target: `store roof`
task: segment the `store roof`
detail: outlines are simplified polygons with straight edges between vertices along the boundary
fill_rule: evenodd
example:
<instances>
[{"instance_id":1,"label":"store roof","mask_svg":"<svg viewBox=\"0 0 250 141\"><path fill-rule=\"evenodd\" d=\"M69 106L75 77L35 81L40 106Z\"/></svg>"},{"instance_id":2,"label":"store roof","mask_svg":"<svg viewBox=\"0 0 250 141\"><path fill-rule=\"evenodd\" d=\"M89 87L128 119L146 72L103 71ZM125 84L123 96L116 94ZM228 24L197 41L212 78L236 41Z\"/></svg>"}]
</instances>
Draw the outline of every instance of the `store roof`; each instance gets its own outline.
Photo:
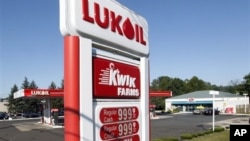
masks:
<instances>
[{"instance_id":1,"label":"store roof","mask_svg":"<svg viewBox=\"0 0 250 141\"><path fill-rule=\"evenodd\" d=\"M205 90L201 91L198 91L192 92L185 94L177 96L173 96L173 97L167 99L179 99L194 98L212 98L212 96L209 92L211 91L209 90ZM226 98L231 97L245 97L241 95L238 95L226 92L219 91L219 94L215 96L220 98L224 97L222 98L228 97Z\"/></svg>"}]
</instances>

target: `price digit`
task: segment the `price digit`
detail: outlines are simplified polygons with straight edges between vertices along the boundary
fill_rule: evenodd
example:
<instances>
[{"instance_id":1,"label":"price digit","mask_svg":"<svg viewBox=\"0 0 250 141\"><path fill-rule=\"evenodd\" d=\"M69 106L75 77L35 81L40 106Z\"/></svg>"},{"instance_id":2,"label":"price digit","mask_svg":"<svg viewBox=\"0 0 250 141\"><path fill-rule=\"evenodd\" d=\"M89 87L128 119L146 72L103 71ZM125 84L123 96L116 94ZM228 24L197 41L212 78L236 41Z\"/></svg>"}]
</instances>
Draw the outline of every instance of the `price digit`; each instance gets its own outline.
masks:
<instances>
[{"instance_id":1,"label":"price digit","mask_svg":"<svg viewBox=\"0 0 250 141\"><path fill-rule=\"evenodd\" d=\"M131 121L128 125L128 134L132 134L133 129L132 124L132 123Z\"/></svg>"},{"instance_id":2,"label":"price digit","mask_svg":"<svg viewBox=\"0 0 250 141\"><path fill-rule=\"evenodd\" d=\"M123 117L122 108L118 108L118 120L121 121Z\"/></svg>"},{"instance_id":3,"label":"price digit","mask_svg":"<svg viewBox=\"0 0 250 141\"><path fill-rule=\"evenodd\" d=\"M123 125L121 124L119 124L118 127L119 136L122 136L123 134Z\"/></svg>"},{"instance_id":4,"label":"price digit","mask_svg":"<svg viewBox=\"0 0 250 141\"><path fill-rule=\"evenodd\" d=\"M123 120L127 120L127 109L125 108L123 108Z\"/></svg>"},{"instance_id":5,"label":"price digit","mask_svg":"<svg viewBox=\"0 0 250 141\"><path fill-rule=\"evenodd\" d=\"M128 126L125 122L125 124L123 124L123 134L126 135L128 134Z\"/></svg>"},{"instance_id":6,"label":"price digit","mask_svg":"<svg viewBox=\"0 0 250 141\"><path fill-rule=\"evenodd\" d=\"M128 120L131 120L132 118L132 109L130 108L128 108Z\"/></svg>"}]
</instances>

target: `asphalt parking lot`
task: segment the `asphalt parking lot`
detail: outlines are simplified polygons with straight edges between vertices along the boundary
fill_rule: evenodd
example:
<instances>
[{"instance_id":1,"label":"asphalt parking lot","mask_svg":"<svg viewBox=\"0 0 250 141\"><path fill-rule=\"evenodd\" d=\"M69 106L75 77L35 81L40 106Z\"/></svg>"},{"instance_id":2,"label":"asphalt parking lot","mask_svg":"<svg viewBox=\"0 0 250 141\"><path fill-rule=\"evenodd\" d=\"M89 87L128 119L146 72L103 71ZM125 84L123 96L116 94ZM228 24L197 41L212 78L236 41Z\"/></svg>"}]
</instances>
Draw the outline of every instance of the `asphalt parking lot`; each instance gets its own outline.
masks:
<instances>
[{"instance_id":1,"label":"asphalt parking lot","mask_svg":"<svg viewBox=\"0 0 250 141\"><path fill-rule=\"evenodd\" d=\"M58 141L64 141L64 131L63 127L55 128L50 127L52 126L44 125L38 123L39 119L28 119L26 120L20 120L0 121L0 141L43 141L47 140ZM151 119L151 137L152 139L164 137L179 137L181 134L186 133L197 132L207 130L212 128L212 116L197 115L193 115L189 113L185 113L183 114L160 115L157 119ZM231 124L248 124L248 120L250 115L219 115L215 117L215 126L228 126Z\"/></svg>"},{"instance_id":2,"label":"asphalt parking lot","mask_svg":"<svg viewBox=\"0 0 250 141\"><path fill-rule=\"evenodd\" d=\"M194 133L212 129L213 122L212 121L212 116L200 115L194 115L191 113L182 113L184 114L168 115L159 115L158 118L151 120L151 133L152 139L164 137L178 137L182 134L187 133ZM229 127L231 123L232 124L249 124L248 122L250 115L228 115L222 114L220 115L216 115L215 118L215 126Z\"/></svg>"}]
</instances>

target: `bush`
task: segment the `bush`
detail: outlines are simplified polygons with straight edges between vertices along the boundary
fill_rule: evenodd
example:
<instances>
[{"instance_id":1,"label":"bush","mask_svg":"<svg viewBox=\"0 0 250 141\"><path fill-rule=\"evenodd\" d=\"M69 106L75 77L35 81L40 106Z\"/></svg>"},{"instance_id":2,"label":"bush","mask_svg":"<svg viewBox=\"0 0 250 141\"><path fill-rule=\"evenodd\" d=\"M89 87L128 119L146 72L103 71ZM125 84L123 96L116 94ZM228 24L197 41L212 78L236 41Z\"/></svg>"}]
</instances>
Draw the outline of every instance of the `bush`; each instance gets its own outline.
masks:
<instances>
[{"instance_id":1,"label":"bush","mask_svg":"<svg viewBox=\"0 0 250 141\"><path fill-rule=\"evenodd\" d=\"M198 137L198 133L193 133L192 136L194 137Z\"/></svg>"},{"instance_id":2,"label":"bush","mask_svg":"<svg viewBox=\"0 0 250 141\"><path fill-rule=\"evenodd\" d=\"M164 141L161 139L154 139L151 141Z\"/></svg>"},{"instance_id":3,"label":"bush","mask_svg":"<svg viewBox=\"0 0 250 141\"><path fill-rule=\"evenodd\" d=\"M220 132L225 130L225 128L221 127L216 127L214 130L214 132Z\"/></svg>"},{"instance_id":4,"label":"bush","mask_svg":"<svg viewBox=\"0 0 250 141\"><path fill-rule=\"evenodd\" d=\"M207 130L209 131L205 131L204 134L208 134L212 133L213 131L211 130ZM212 132L211 132L211 131L212 131Z\"/></svg>"},{"instance_id":5,"label":"bush","mask_svg":"<svg viewBox=\"0 0 250 141\"><path fill-rule=\"evenodd\" d=\"M182 139L192 139L193 137L193 135L191 134L183 134L179 137Z\"/></svg>"},{"instance_id":6,"label":"bush","mask_svg":"<svg viewBox=\"0 0 250 141\"><path fill-rule=\"evenodd\" d=\"M196 134L199 136L203 136L205 134L202 132Z\"/></svg>"},{"instance_id":7,"label":"bush","mask_svg":"<svg viewBox=\"0 0 250 141\"><path fill-rule=\"evenodd\" d=\"M179 139L174 137L167 137L169 138L165 138L161 141L179 141Z\"/></svg>"},{"instance_id":8,"label":"bush","mask_svg":"<svg viewBox=\"0 0 250 141\"><path fill-rule=\"evenodd\" d=\"M177 108L173 110L173 113L177 113L181 111Z\"/></svg>"}]
</instances>

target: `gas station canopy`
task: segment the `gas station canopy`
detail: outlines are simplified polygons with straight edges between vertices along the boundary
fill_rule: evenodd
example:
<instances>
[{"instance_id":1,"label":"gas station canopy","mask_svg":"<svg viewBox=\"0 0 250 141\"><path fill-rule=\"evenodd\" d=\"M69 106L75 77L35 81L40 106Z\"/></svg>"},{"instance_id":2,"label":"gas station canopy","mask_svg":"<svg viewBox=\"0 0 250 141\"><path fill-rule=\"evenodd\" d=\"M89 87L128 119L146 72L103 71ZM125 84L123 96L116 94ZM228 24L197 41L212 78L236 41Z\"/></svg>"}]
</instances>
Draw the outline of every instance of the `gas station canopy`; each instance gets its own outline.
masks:
<instances>
[{"instance_id":1,"label":"gas station canopy","mask_svg":"<svg viewBox=\"0 0 250 141\"><path fill-rule=\"evenodd\" d=\"M59 97L63 97L64 91L63 89L22 89L14 93L14 99L19 98L32 98L36 99L43 98L48 98Z\"/></svg>"}]
</instances>

